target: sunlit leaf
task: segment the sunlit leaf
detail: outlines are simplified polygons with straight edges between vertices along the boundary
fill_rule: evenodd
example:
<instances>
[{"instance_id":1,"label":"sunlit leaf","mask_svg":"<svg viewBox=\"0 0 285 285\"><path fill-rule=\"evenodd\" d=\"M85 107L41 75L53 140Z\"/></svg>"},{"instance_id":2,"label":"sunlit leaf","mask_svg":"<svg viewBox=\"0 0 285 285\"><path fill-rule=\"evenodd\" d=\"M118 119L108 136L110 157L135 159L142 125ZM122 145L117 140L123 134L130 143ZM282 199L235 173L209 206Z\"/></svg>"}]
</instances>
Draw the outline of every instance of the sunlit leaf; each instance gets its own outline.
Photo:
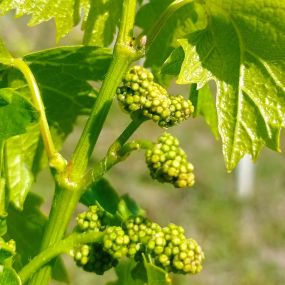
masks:
<instances>
[{"instance_id":1,"label":"sunlit leaf","mask_svg":"<svg viewBox=\"0 0 285 285\"><path fill-rule=\"evenodd\" d=\"M280 129L284 126L285 108L284 84L285 80L285 37L284 33L285 25L285 1L268 1L254 0L245 2L241 1L215 0L207 0L202 4L207 10L209 21L207 29L190 34L187 38L178 40L184 51L179 60L176 53L175 57L176 63L183 61L177 82L181 84L197 83L199 90L208 80L215 79L217 86L217 107L219 131L222 138L223 148L227 169L232 170L243 156L248 152L255 159L264 145L279 152ZM171 70L175 72L175 68Z\"/></svg>"},{"instance_id":2,"label":"sunlit leaf","mask_svg":"<svg viewBox=\"0 0 285 285\"><path fill-rule=\"evenodd\" d=\"M3 285L21 285L22 283L19 277L15 271L15 270L9 267L0 266L0 284Z\"/></svg>"},{"instance_id":3,"label":"sunlit leaf","mask_svg":"<svg viewBox=\"0 0 285 285\"><path fill-rule=\"evenodd\" d=\"M121 0L96 0L91 2L89 12L86 22L83 26L85 31L83 40L84 44L93 45L103 47L105 47L112 43L121 14L121 10L123 1Z\"/></svg>"},{"instance_id":4,"label":"sunlit leaf","mask_svg":"<svg viewBox=\"0 0 285 285\"><path fill-rule=\"evenodd\" d=\"M37 118L37 113L26 99L22 97L20 93L9 88L0 89L0 141L3 141L13 136L20 134L25 133L28 125L34 122Z\"/></svg>"}]
</instances>

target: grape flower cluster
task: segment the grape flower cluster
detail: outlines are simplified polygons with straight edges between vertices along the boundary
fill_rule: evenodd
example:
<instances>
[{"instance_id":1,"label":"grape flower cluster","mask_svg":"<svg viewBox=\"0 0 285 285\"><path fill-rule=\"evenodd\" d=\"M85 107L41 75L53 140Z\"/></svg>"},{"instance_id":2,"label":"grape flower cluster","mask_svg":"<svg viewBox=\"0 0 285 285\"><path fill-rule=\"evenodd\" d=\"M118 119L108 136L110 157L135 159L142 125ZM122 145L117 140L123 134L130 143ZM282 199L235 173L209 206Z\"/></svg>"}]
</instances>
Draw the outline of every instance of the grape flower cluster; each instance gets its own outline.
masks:
<instances>
[{"instance_id":1,"label":"grape flower cluster","mask_svg":"<svg viewBox=\"0 0 285 285\"><path fill-rule=\"evenodd\" d=\"M143 254L154 264L168 272L184 274L194 274L199 273L202 269L202 263L204 259L204 254L201 248L194 239L186 237L183 228L174 224L170 224L166 227L162 227L146 218L141 216L133 216L122 222L120 226L105 226L104 235L102 242L80 245L73 249L71 253L77 265L81 267L86 271L102 275L104 272L117 265L119 261L122 257L130 257L136 260L141 260ZM101 223L96 223L100 227L94 228L84 227L84 230L97 232L102 230ZM103 211L97 207L91 206L93 216L96 208L98 212ZM79 215L81 217L89 216L90 210ZM81 224L82 218L80 218L76 221Z\"/></svg>"},{"instance_id":2,"label":"grape flower cluster","mask_svg":"<svg viewBox=\"0 0 285 285\"><path fill-rule=\"evenodd\" d=\"M154 144L152 148L146 151L146 162L150 171L152 178L157 180L161 182L167 182L172 184L178 188L190 187L194 185L195 179L193 172L194 168L192 164L187 160L187 156L183 149L180 148L178 139L169 134L170 133L165 133L159 137L158 142Z\"/></svg>"},{"instance_id":3,"label":"grape flower cluster","mask_svg":"<svg viewBox=\"0 0 285 285\"><path fill-rule=\"evenodd\" d=\"M154 78L151 72L140 66L133 66L125 75L123 79L122 84L117 90L117 97L120 105L123 109L131 114L138 114L147 119L151 119L155 122L157 122L159 126L167 128L180 123L190 117L194 110L194 108L190 100L185 100L182 95L169 95L167 91L160 85L154 82Z\"/></svg>"}]
</instances>

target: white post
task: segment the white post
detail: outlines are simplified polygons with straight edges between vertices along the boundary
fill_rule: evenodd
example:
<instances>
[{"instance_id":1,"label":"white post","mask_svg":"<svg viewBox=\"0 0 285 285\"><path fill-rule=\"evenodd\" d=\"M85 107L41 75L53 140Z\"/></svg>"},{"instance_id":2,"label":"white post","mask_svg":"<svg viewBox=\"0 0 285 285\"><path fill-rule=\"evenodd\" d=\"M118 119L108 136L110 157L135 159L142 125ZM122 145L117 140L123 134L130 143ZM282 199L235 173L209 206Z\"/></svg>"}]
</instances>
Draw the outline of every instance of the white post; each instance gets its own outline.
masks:
<instances>
[{"instance_id":1,"label":"white post","mask_svg":"<svg viewBox=\"0 0 285 285\"><path fill-rule=\"evenodd\" d=\"M237 168L236 177L236 181L238 196L241 198L248 198L253 195L254 189L254 184L255 176L254 172L255 166L252 161L250 156L246 155L239 163Z\"/></svg>"}]
</instances>

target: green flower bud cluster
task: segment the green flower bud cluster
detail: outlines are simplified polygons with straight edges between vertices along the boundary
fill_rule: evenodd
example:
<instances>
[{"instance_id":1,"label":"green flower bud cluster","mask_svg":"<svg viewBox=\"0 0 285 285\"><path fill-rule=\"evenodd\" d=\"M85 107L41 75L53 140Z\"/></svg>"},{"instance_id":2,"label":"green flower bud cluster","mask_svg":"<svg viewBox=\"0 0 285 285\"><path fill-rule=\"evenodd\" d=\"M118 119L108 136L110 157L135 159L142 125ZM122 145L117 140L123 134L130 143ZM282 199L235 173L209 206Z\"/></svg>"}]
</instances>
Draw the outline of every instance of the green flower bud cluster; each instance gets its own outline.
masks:
<instances>
[{"instance_id":1,"label":"green flower bud cluster","mask_svg":"<svg viewBox=\"0 0 285 285\"><path fill-rule=\"evenodd\" d=\"M202 262L204 259L204 254L201 248L194 239L191 238L187 239L184 232L183 228L174 224L169 224L168 226L163 228L161 232L148 242L148 249L149 249L156 254L155 260L157 264L162 266L166 271L183 274L194 274L199 273L202 269Z\"/></svg>"},{"instance_id":2,"label":"green flower bud cluster","mask_svg":"<svg viewBox=\"0 0 285 285\"><path fill-rule=\"evenodd\" d=\"M194 110L194 108L190 100L186 100L180 95L177 96L169 95L167 91L161 86L153 81L153 77L152 73L140 66L134 66L128 71L123 79L122 86L117 89L117 98L122 108L126 111L132 114L135 112L141 115L147 119L151 119L159 124L159 126L167 128L180 123L190 117Z\"/></svg>"},{"instance_id":3,"label":"green flower bud cluster","mask_svg":"<svg viewBox=\"0 0 285 285\"><path fill-rule=\"evenodd\" d=\"M152 178L157 180L161 182L167 182L172 184L176 187L179 188L190 187L194 185L195 179L193 172L194 168L192 164L187 161L187 156L185 152L179 146L179 140L168 133L164 133L164 134L160 136L157 143L150 149L146 151L146 162L150 171Z\"/></svg>"},{"instance_id":4,"label":"green flower bud cluster","mask_svg":"<svg viewBox=\"0 0 285 285\"><path fill-rule=\"evenodd\" d=\"M89 207L89 210L79 214L77 217L77 226L80 232L94 231L97 232L102 231L105 229L105 225L104 221L105 217L105 213L103 209L102 209L97 205L93 205Z\"/></svg>"},{"instance_id":5,"label":"green flower bud cluster","mask_svg":"<svg viewBox=\"0 0 285 285\"><path fill-rule=\"evenodd\" d=\"M115 258L119 259L127 255L128 253L130 240L129 236L125 233L122 227L114 226L110 226L112 227L108 227L105 233L103 243L103 247L105 251Z\"/></svg>"},{"instance_id":6,"label":"green flower bud cluster","mask_svg":"<svg viewBox=\"0 0 285 285\"><path fill-rule=\"evenodd\" d=\"M143 254L155 264L167 272L171 272L183 274L194 274L202 271L202 263L204 259L204 255L200 247L195 240L186 237L183 228L174 224L170 224L164 228L142 216L133 216L124 221L121 226L107 226L105 230L102 242L98 243L82 245L75 248L71 253L77 265L81 267L86 271L101 274L118 264L119 260L125 256L132 257L136 260L141 260ZM94 228L96 232L99 228Z\"/></svg>"},{"instance_id":7,"label":"green flower bud cluster","mask_svg":"<svg viewBox=\"0 0 285 285\"><path fill-rule=\"evenodd\" d=\"M133 245L133 249L135 245L136 247L131 256L143 253L152 258L154 263L164 269L165 271L183 274L194 274L199 273L202 269L202 262L204 259L204 254L195 240L186 238L185 233L183 228L174 224L170 224L166 227L163 228L157 224L152 222L145 218L140 216L136 216L128 219L123 226L130 239L129 247Z\"/></svg>"},{"instance_id":8,"label":"green flower bud cluster","mask_svg":"<svg viewBox=\"0 0 285 285\"><path fill-rule=\"evenodd\" d=\"M95 244L83 245L78 247L72 250L71 254L73 257L77 265L81 267L86 271L89 272L93 272L99 275L103 275L105 271L106 271L114 267L118 264L118 260L116 259L111 255L103 249L102 244L97 243L93 243Z\"/></svg>"},{"instance_id":9,"label":"green flower bud cluster","mask_svg":"<svg viewBox=\"0 0 285 285\"><path fill-rule=\"evenodd\" d=\"M134 216L136 217L131 217L124 223L123 227L130 239L130 243L129 247L128 256L134 256L139 252L144 250L143 247L147 242L160 227L159 225L150 221L146 218L141 216Z\"/></svg>"}]
</instances>

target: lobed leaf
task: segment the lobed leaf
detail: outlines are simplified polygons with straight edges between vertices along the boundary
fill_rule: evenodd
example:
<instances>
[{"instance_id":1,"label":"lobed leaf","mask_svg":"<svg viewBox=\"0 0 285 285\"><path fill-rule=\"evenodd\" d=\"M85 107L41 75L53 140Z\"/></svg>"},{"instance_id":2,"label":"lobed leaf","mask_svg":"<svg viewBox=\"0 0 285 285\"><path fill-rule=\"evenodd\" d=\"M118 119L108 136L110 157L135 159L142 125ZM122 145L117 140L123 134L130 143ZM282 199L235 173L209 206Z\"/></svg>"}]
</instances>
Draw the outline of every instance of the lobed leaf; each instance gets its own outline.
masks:
<instances>
[{"instance_id":1,"label":"lobed leaf","mask_svg":"<svg viewBox=\"0 0 285 285\"><path fill-rule=\"evenodd\" d=\"M178 10L169 18L148 50L146 57L145 66L152 67L153 71L160 67L170 54L173 49L178 46L177 41L180 38L191 32L204 28L207 21L204 10L193 1L193 2L184 6ZM172 1L174 0L167 0L163 1L157 0L152 0L139 9L136 19L136 24L143 29L143 33L147 34L150 29Z\"/></svg>"},{"instance_id":2,"label":"lobed leaf","mask_svg":"<svg viewBox=\"0 0 285 285\"><path fill-rule=\"evenodd\" d=\"M217 107L219 131L223 144L223 149L227 168L230 172L245 154L250 153L255 160L264 144L274 150L279 151L280 130L284 125L285 106L284 87L285 77L285 37L284 33L285 25L285 1L272 1L252 0L245 3L241 0L233 1L225 0L221 1L213 0L205 0L202 4L208 14L208 25L206 29L192 33L188 37L178 40L183 49L184 55L179 50L171 57L175 59L171 64L173 74L178 68L179 62L183 61L177 83L182 84L196 83L200 89L208 80L215 79L217 86Z\"/></svg>"},{"instance_id":3,"label":"lobed leaf","mask_svg":"<svg viewBox=\"0 0 285 285\"><path fill-rule=\"evenodd\" d=\"M12 56L11 55L7 49L6 48L4 44L0 38L0 64L5 62L8 58L8 60L11 59Z\"/></svg>"},{"instance_id":4,"label":"lobed leaf","mask_svg":"<svg viewBox=\"0 0 285 285\"><path fill-rule=\"evenodd\" d=\"M53 18L55 19L57 30L57 39L59 39L68 33L75 24L77 23L79 10L80 6L78 6L79 0L19 0L2 0L0 3L0 15L4 15L15 8L16 12L16 17L20 17L26 15L33 15L28 25L33 26Z\"/></svg>"},{"instance_id":5,"label":"lobed leaf","mask_svg":"<svg viewBox=\"0 0 285 285\"><path fill-rule=\"evenodd\" d=\"M96 183L89 189L83 194L80 200L81 203L87 206L95 205L97 201L105 210L114 215L116 212L120 199L118 195L112 186L107 180L103 178Z\"/></svg>"},{"instance_id":6,"label":"lobed leaf","mask_svg":"<svg viewBox=\"0 0 285 285\"><path fill-rule=\"evenodd\" d=\"M121 14L123 0L96 0L95 1L91 1L88 16L85 23L83 27L85 31L83 41L84 44L93 45L102 47L106 47L112 43Z\"/></svg>"},{"instance_id":7,"label":"lobed leaf","mask_svg":"<svg viewBox=\"0 0 285 285\"><path fill-rule=\"evenodd\" d=\"M146 258L144 258L144 265L146 270L148 283L146 284L153 285L171 285L172 283L172 282L167 272L164 271L164 270L157 266L151 263L147 262Z\"/></svg>"},{"instance_id":8,"label":"lobed leaf","mask_svg":"<svg viewBox=\"0 0 285 285\"><path fill-rule=\"evenodd\" d=\"M35 76L41 91L49 123L56 129L56 133L62 140L72 131L74 123L79 115L88 114L93 104L97 94L89 82L102 80L106 73L112 57L111 50L102 48L92 47L75 46L73 47L64 47L51 49L30 54L24 57L24 60L28 62Z\"/></svg>"},{"instance_id":9,"label":"lobed leaf","mask_svg":"<svg viewBox=\"0 0 285 285\"><path fill-rule=\"evenodd\" d=\"M108 46L113 40L113 38L120 16L122 4L122 0L96 0L92 1L84 0L2 0L0 3L0 16L5 14L14 9L16 10L16 17L20 17L26 15L32 15L29 25L33 26L49 20L54 19L56 24L57 34L57 40L61 39L64 36L75 26L79 23L83 10L84 16L83 27L86 31L84 40L86 44L92 44L98 46Z\"/></svg>"},{"instance_id":10,"label":"lobed leaf","mask_svg":"<svg viewBox=\"0 0 285 285\"><path fill-rule=\"evenodd\" d=\"M31 105L26 99L22 97L20 93L12 89L8 88L2 88L0 91L0 141L3 141L13 136L24 133L26 132L26 128L37 119L37 114L35 110Z\"/></svg>"},{"instance_id":11,"label":"lobed leaf","mask_svg":"<svg viewBox=\"0 0 285 285\"><path fill-rule=\"evenodd\" d=\"M129 284L136 285L142 285L146 284L144 281L139 278L137 278L136 274L132 274L132 273L135 269L137 264L133 259L129 259L129 260L120 261L120 263L115 268L118 279L117 281L107 283L107 285L131 285Z\"/></svg>"},{"instance_id":12,"label":"lobed leaf","mask_svg":"<svg viewBox=\"0 0 285 285\"><path fill-rule=\"evenodd\" d=\"M192 89L192 93L190 89L190 94L189 98L191 101L194 107L194 112L193 116L195 117L199 116L203 116L206 122L217 140L219 136L218 131L217 113L215 103L210 89L209 84L205 84L200 90L196 90L196 84L194 84L189 87Z\"/></svg>"},{"instance_id":13,"label":"lobed leaf","mask_svg":"<svg viewBox=\"0 0 285 285\"><path fill-rule=\"evenodd\" d=\"M40 140L38 123L27 128L27 133L13 137L7 140L5 145L6 149L6 163L7 167L6 182L6 188L9 193L9 199L12 204L18 209L22 210L25 199L34 181L33 169L34 165L34 157Z\"/></svg>"},{"instance_id":14,"label":"lobed leaf","mask_svg":"<svg viewBox=\"0 0 285 285\"><path fill-rule=\"evenodd\" d=\"M3 285L21 285L22 283L19 277L14 269L9 267L0 266L0 284Z\"/></svg>"}]
</instances>

